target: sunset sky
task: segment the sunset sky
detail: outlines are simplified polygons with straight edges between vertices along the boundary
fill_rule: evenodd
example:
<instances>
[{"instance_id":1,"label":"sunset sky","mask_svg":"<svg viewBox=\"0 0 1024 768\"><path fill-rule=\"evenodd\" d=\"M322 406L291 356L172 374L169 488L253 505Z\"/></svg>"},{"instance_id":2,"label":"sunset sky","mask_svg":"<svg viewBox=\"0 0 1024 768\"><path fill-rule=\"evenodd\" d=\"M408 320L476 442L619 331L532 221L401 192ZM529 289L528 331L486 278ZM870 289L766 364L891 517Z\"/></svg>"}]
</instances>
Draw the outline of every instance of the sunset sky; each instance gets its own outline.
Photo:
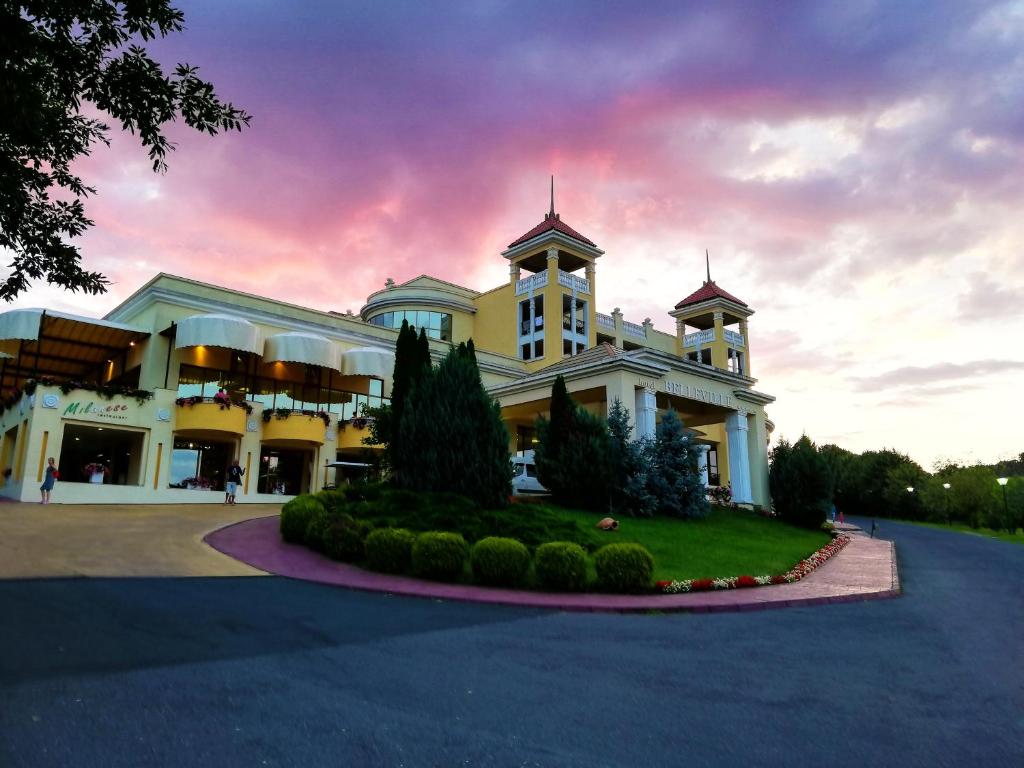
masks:
<instances>
[{"instance_id":1,"label":"sunset sky","mask_svg":"<svg viewBox=\"0 0 1024 768\"><path fill-rule=\"evenodd\" d=\"M607 251L597 264L598 311L621 307L626 319L674 331L669 309L701 284L707 247L714 280L757 310L750 323L752 370L760 389L779 398L768 410L779 436L837 443L854 451L893 446L930 468L938 458L987 462L1024 451L1024 422L1019 395L1024 379L1024 7L1021 3L929 2L634 3L578 2L179 2L188 28L153 47L162 61L196 63L224 97L253 113L252 127L240 134L209 138L176 127L169 173L155 176L135 139L120 137L78 165L99 193L86 206L97 226L81 241L86 265L114 280L109 294L95 299L37 286L15 303L101 316L160 270L323 309L356 311L389 276L400 282L424 273L484 291L509 279L502 248L539 222L548 206L549 174L556 175L556 206L565 221Z\"/></svg>"}]
</instances>

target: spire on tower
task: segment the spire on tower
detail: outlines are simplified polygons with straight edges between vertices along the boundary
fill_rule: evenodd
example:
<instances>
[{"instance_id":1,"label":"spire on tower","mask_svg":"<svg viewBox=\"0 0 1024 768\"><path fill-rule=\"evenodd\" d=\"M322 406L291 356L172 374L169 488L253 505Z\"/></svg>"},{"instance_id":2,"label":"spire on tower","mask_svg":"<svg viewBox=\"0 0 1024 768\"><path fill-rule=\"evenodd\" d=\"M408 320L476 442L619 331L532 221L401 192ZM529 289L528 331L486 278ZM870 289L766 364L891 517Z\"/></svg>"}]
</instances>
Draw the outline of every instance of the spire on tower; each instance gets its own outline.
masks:
<instances>
[{"instance_id":1,"label":"spire on tower","mask_svg":"<svg viewBox=\"0 0 1024 768\"><path fill-rule=\"evenodd\" d=\"M554 177L552 174L551 179L550 206L550 210L548 216L553 219L555 215L554 198Z\"/></svg>"},{"instance_id":2,"label":"spire on tower","mask_svg":"<svg viewBox=\"0 0 1024 768\"><path fill-rule=\"evenodd\" d=\"M706 249L706 256L707 278L706 283L711 283L710 269L709 256L708 249Z\"/></svg>"}]
</instances>

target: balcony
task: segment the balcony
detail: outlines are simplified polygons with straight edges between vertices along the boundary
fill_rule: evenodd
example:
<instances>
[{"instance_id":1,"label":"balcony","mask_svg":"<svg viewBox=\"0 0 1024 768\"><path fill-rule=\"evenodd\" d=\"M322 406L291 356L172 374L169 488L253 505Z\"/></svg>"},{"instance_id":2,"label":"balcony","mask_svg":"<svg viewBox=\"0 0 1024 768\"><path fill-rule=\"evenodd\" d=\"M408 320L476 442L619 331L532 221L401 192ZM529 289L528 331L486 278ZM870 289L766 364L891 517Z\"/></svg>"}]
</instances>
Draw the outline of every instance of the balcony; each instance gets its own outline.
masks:
<instances>
[{"instance_id":1,"label":"balcony","mask_svg":"<svg viewBox=\"0 0 1024 768\"><path fill-rule=\"evenodd\" d=\"M628 321L623 321L623 331L625 335L630 335L641 338L646 338L646 330L644 326L645 325L633 323Z\"/></svg>"},{"instance_id":2,"label":"balcony","mask_svg":"<svg viewBox=\"0 0 1024 768\"><path fill-rule=\"evenodd\" d=\"M321 416L298 411L280 411L268 408L264 413L264 419L262 438L264 442L314 443L323 445L327 426L324 420Z\"/></svg>"},{"instance_id":3,"label":"balcony","mask_svg":"<svg viewBox=\"0 0 1024 768\"><path fill-rule=\"evenodd\" d=\"M380 450L383 446L368 446L363 443L363 439L369 436L369 425L373 418L362 417L339 423L337 442L337 449L361 449Z\"/></svg>"},{"instance_id":4,"label":"balcony","mask_svg":"<svg viewBox=\"0 0 1024 768\"><path fill-rule=\"evenodd\" d=\"M566 287L578 293L590 294L590 284L587 279L578 277L577 275L558 270L558 281L559 285Z\"/></svg>"},{"instance_id":5,"label":"balcony","mask_svg":"<svg viewBox=\"0 0 1024 768\"><path fill-rule=\"evenodd\" d=\"M735 347L744 347L744 338L742 334L726 329L724 329L724 338L727 343Z\"/></svg>"},{"instance_id":6,"label":"balcony","mask_svg":"<svg viewBox=\"0 0 1024 768\"><path fill-rule=\"evenodd\" d=\"M614 317L600 313L596 313L596 321L598 326L604 328L614 331L615 327Z\"/></svg>"},{"instance_id":7,"label":"balcony","mask_svg":"<svg viewBox=\"0 0 1024 768\"><path fill-rule=\"evenodd\" d=\"M542 271L517 281L515 288L515 296L527 294L532 290L536 290L547 286L548 282L548 275L547 271Z\"/></svg>"},{"instance_id":8,"label":"balcony","mask_svg":"<svg viewBox=\"0 0 1024 768\"><path fill-rule=\"evenodd\" d=\"M683 338L683 344L684 348L703 346L712 343L715 339L715 332L713 328L699 331L694 333L686 334Z\"/></svg>"},{"instance_id":9,"label":"balcony","mask_svg":"<svg viewBox=\"0 0 1024 768\"><path fill-rule=\"evenodd\" d=\"M239 436L245 435L248 414L244 406L223 404L209 399L194 403L192 398L178 399L178 406L176 410L174 428L176 432L217 432Z\"/></svg>"}]
</instances>

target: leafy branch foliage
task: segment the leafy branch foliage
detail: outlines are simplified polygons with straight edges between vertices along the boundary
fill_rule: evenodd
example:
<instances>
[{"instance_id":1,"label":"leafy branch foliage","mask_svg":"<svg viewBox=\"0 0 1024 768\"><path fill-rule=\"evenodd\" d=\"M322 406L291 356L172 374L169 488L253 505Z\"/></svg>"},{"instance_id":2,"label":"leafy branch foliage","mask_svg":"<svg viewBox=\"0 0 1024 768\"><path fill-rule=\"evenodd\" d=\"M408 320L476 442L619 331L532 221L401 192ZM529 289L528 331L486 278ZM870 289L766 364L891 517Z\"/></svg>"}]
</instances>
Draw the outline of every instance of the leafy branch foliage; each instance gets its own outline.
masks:
<instances>
[{"instance_id":1,"label":"leafy branch foliage","mask_svg":"<svg viewBox=\"0 0 1024 768\"><path fill-rule=\"evenodd\" d=\"M8 274L0 285L0 298L10 301L29 287L30 280L41 279L69 290L95 294L104 292L109 282L103 275L82 269L79 249L66 241L79 236L94 223L85 216L83 199L97 191L71 170L75 160L90 153L95 142L109 145L110 126L94 115L109 115L147 148L154 172L165 172L167 154L175 148L163 132L164 125L180 117L190 128L213 135L221 131L239 130L251 120L244 111L217 98L212 84L199 78L197 67L179 63L169 76L136 40L146 42L183 30L184 16L167 1L117 2L110 0L26 0L0 4L0 163L0 250L13 254Z\"/></svg>"}]
</instances>

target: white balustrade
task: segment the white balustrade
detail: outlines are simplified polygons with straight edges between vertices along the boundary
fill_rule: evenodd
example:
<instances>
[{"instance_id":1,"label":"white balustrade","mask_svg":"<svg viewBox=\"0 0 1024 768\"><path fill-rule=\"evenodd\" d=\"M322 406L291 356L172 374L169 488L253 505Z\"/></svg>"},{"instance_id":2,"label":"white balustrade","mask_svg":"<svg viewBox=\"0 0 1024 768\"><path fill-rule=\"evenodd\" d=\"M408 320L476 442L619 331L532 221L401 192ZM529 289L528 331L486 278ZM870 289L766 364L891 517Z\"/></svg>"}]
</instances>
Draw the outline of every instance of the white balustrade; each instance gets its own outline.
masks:
<instances>
[{"instance_id":1,"label":"white balustrade","mask_svg":"<svg viewBox=\"0 0 1024 768\"><path fill-rule=\"evenodd\" d=\"M547 271L542 271L519 280L516 283L515 292L516 296L526 294L533 290L545 287L548 283L548 275Z\"/></svg>"},{"instance_id":2,"label":"white balustrade","mask_svg":"<svg viewBox=\"0 0 1024 768\"><path fill-rule=\"evenodd\" d=\"M683 347L695 347L699 345L704 345L713 342L715 338L715 333L713 328L699 331L694 333L686 334L683 338Z\"/></svg>"},{"instance_id":3,"label":"white balustrade","mask_svg":"<svg viewBox=\"0 0 1024 768\"><path fill-rule=\"evenodd\" d=\"M596 313L596 321L599 326L614 330L615 326L614 319L612 316L600 313Z\"/></svg>"},{"instance_id":4,"label":"white balustrade","mask_svg":"<svg viewBox=\"0 0 1024 768\"><path fill-rule=\"evenodd\" d=\"M744 339L742 334L726 329L724 329L724 337L726 342L734 346L740 347L744 346Z\"/></svg>"},{"instance_id":5,"label":"white balustrade","mask_svg":"<svg viewBox=\"0 0 1024 768\"><path fill-rule=\"evenodd\" d=\"M640 337L646 337L646 330L642 324L638 324L627 321L623 321L623 327L624 333Z\"/></svg>"},{"instance_id":6,"label":"white balustrade","mask_svg":"<svg viewBox=\"0 0 1024 768\"><path fill-rule=\"evenodd\" d=\"M558 283L563 286L572 289L579 293L590 293L590 281L571 273L567 273L560 270L558 272Z\"/></svg>"}]
</instances>

